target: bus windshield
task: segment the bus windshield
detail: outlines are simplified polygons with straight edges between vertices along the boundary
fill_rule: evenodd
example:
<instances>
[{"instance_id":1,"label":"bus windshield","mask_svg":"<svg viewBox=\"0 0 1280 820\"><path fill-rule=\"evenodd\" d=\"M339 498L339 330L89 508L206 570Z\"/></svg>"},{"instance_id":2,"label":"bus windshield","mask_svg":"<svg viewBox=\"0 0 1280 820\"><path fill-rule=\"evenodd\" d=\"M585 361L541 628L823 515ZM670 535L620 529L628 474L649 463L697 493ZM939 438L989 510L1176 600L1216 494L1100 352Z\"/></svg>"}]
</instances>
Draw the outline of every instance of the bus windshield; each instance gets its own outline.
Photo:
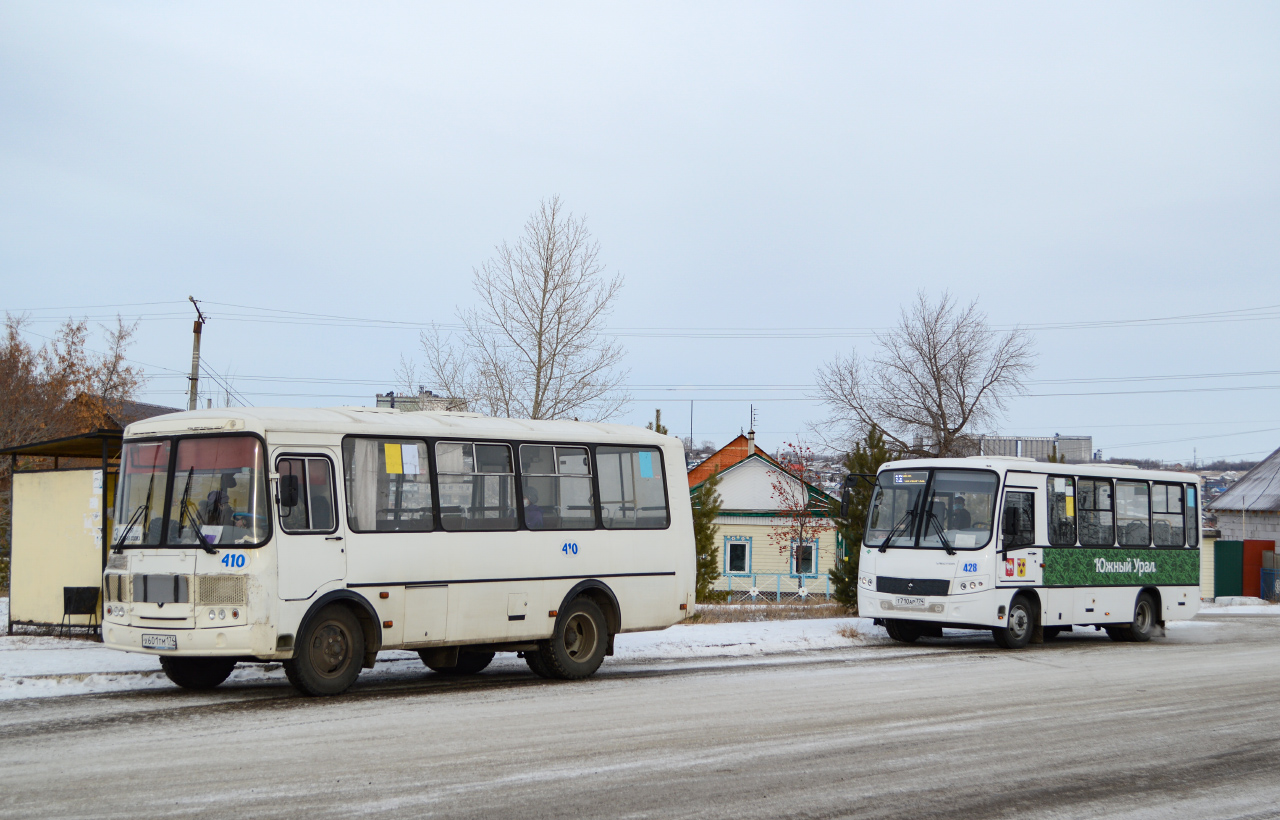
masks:
<instances>
[{"instance_id":1,"label":"bus windshield","mask_svg":"<svg viewBox=\"0 0 1280 820\"><path fill-rule=\"evenodd\" d=\"M870 504L865 543L868 547L904 547L935 548L951 550L976 549L986 546L991 539L998 480L993 473L967 470L912 470L908 471L887 471L880 474Z\"/></svg>"},{"instance_id":2,"label":"bus windshield","mask_svg":"<svg viewBox=\"0 0 1280 820\"><path fill-rule=\"evenodd\" d=\"M269 529L265 468L261 442L252 436L211 436L180 439L176 442L175 475L170 473L170 453L175 447L171 440L124 443L122 477L117 501L118 547L181 545L225 545L258 546L267 540ZM165 509L166 491L171 483L169 509Z\"/></svg>"}]
</instances>

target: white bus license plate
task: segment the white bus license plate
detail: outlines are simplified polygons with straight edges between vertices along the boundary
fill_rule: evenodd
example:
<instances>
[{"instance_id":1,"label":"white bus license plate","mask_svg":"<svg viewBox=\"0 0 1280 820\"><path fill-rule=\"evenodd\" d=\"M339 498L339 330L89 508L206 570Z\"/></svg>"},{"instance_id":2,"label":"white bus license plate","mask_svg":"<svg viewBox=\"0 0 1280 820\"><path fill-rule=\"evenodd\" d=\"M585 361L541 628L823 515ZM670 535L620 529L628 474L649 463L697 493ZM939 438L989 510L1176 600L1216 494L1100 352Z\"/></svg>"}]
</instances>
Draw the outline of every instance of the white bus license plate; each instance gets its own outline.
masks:
<instances>
[{"instance_id":1,"label":"white bus license plate","mask_svg":"<svg viewBox=\"0 0 1280 820\"><path fill-rule=\"evenodd\" d=\"M142 648L170 650L177 650L176 635L143 634L141 638Z\"/></svg>"},{"instance_id":2,"label":"white bus license plate","mask_svg":"<svg viewBox=\"0 0 1280 820\"><path fill-rule=\"evenodd\" d=\"M923 610L925 607L925 599L921 597L896 596L894 600L894 607L898 609L919 609Z\"/></svg>"}]
</instances>

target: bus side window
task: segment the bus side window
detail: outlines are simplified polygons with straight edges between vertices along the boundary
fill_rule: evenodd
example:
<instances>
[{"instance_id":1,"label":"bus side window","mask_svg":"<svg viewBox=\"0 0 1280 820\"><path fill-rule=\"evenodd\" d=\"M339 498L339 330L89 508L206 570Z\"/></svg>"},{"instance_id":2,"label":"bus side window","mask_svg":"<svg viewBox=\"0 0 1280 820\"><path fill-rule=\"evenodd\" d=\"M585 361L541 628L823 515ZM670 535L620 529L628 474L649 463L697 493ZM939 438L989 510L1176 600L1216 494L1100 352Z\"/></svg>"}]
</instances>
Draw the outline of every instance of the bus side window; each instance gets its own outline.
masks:
<instances>
[{"instance_id":1,"label":"bus side window","mask_svg":"<svg viewBox=\"0 0 1280 820\"><path fill-rule=\"evenodd\" d=\"M1077 486L1077 500L1079 523L1079 541L1082 546L1105 547L1114 546L1115 542L1111 482L1106 479L1079 479Z\"/></svg>"},{"instance_id":2,"label":"bus side window","mask_svg":"<svg viewBox=\"0 0 1280 820\"><path fill-rule=\"evenodd\" d=\"M1049 481L1048 503L1049 507L1049 543L1053 546L1074 546L1076 542L1076 525L1074 479L1070 477L1050 476Z\"/></svg>"},{"instance_id":3,"label":"bus side window","mask_svg":"<svg viewBox=\"0 0 1280 820\"><path fill-rule=\"evenodd\" d=\"M1150 517L1150 486L1144 481L1117 481L1116 498L1117 528L1119 546L1149 546L1150 542L1149 521Z\"/></svg>"},{"instance_id":4,"label":"bus side window","mask_svg":"<svg viewBox=\"0 0 1280 820\"><path fill-rule=\"evenodd\" d=\"M1186 528L1187 546L1198 548L1201 524L1197 506L1197 485L1188 485L1185 491Z\"/></svg>"},{"instance_id":5,"label":"bus side window","mask_svg":"<svg viewBox=\"0 0 1280 820\"><path fill-rule=\"evenodd\" d=\"M289 477L295 479L298 492L297 503L290 507L280 506L280 525L284 531L293 533L312 532L329 532L334 529L335 513L332 472L329 459L321 457L290 457L278 459L277 470L282 478Z\"/></svg>"},{"instance_id":6,"label":"bus side window","mask_svg":"<svg viewBox=\"0 0 1280 820\"><path fill-rule=\"evenodd\" d=\"M348 437L343 443L343 457L346 480L348 525L355 532L431 531L433 527L433 513L427 449L424 442L412 440L361 438Z\"/></svg>"},{"instance_id":7,"label":"bus side window","mask_svg":"<svg viewBox=\"0 0 1280 820\"><path fill-rule=\"evenodd\" d=\"M515 505L514 470L511 449L507 444L459 442L436 442L437 467L443 529L450 531L496 531L517 529L518 521Z\"/></svg>"},{"instance_id":8,"label":"bus side window","mask_svg":"<svg viewBox=\"0 0 1280 820\"><path fill-rule=\"evenodd\" d=\"M1153 542L1155 546L1168 547L1172 546L1181 547L1186 544L1183 507L1183 485L1156 483L1152 488Z\"/></svg>"},{"instance_id":9,"label":"bus side window","mask_svg":"<svg viewBox=\"0 0 1280 820\"><path fill-rule=\"evenodd\" d=\"M655 448L601 446L596 449L597 468L599 475L603 527L610 529L662 529L669 525L670 518L666 504L665 485L660 451Z\"/></svg>"}]
</instances>

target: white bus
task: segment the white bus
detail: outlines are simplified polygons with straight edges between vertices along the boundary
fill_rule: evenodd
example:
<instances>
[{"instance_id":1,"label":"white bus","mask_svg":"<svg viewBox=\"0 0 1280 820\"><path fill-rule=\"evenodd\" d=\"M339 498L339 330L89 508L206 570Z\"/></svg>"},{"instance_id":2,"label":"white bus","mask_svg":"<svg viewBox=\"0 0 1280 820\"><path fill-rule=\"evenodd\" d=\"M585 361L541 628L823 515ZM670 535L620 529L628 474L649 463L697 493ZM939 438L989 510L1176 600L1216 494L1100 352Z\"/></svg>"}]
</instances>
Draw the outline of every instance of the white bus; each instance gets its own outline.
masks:
<instances>
[{"instance_id":1,"label":"white bus","mask_svg":"<svg viewBox=\"0 0 1280 820\"><path fill-rule=\"evenodd\" d=\"M885 626L892 639L909 643L923 636L941 637L943 628L990 629L998 645L1011 649L1050 639L1077 626L1102 628L1116 641L1147 641L1166 620L1190 619L1199 610L1199 478L1194 474L1086 464L1037 463L1030 458L982 457L908 460L884 464L875 479L859 562L858 612ZM845 504L852 484L846 482Z\"/></svg>"},{"instance_id":2,"label":"white bus","mask_svg":"<svg viewBox=\"0 0 1280 820\"><path fill-rule=\"evenodd\" d=\"M125 432L111 553L105 573L104 644L115 649L156 654L169 678L185 688L212 688L225 680L239 661L282 661L289 680L307 695L330 695L346 690L382 649L417 649L427 667L444 674L471 674L485 668L497 652L518 652L540 676L579 680L596 672L619 632L662 629L682 619L693 608L695 553L682 447L677 439L634 427L566 421L524 421L445 412L403 412L388 408L206 410L178 413L131 424Z\"/></svg>"}]
</instances>

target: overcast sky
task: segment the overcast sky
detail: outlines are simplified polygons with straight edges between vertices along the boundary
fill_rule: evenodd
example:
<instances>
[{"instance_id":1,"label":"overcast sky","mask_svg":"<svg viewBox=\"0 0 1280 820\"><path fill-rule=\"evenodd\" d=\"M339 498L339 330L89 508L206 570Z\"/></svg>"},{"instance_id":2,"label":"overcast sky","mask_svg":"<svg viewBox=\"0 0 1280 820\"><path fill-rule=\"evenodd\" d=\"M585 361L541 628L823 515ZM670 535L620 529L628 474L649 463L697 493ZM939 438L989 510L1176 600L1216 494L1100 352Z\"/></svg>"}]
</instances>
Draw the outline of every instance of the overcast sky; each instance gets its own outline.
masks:
<instances>
[{"instance_id":1,"label":"overcast sky","mask_svg":"<svg viewBox=\"0 0 1280 820\"><path fill-rule=\"evenodd\" d=\"M581 4L68 4L0 3L0 310L29 313L33 334L49 334L66 315L143 317L133 355L152 375L145 399L184 407L193 295L208 307L204 360L255 405L368 404L393 384L399 356L418 352L416 323L447 322L472 301L471 270L518 233L540 199L556 194L591 226L607 266L627 280L611 324L626 342L634 402L625 419L643 424L659 406L673 432L693 436L722 444L748 424L751 402L765 447L793 440L823 411L809 398L815 368L839 351L864 350L918 290L978 300L996 327L1031 326L1040 356L1029 395L1014 402L998 431L1026 435L1091 434L1106 456L1256 458L1280 444L1280 4L1250 4ZM356 318L357 323L288 318L275 310Z\"/></svg>"}]
</instances>

